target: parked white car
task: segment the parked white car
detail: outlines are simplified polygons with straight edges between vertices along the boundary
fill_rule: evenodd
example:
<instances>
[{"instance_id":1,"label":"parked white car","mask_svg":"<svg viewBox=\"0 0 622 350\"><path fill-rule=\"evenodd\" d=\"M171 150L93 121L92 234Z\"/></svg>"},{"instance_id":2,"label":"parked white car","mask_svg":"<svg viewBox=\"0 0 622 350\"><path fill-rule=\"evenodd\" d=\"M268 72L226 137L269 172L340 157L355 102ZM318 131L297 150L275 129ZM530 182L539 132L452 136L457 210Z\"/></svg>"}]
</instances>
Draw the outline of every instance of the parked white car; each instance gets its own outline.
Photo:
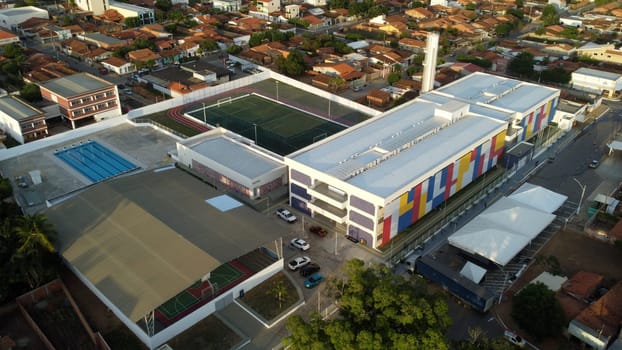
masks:
<instances>
[{"instance_id":1,"label":"parked white car","mask_svg":"<svg viewBox=\"0 0 622 350\"><path fill-rule=\"evenodd\" d=\"M297 217L292 213L288 210L283 208L280 208L276 210L276 215L283 220L289 223L292 223L296 221L297 219Z\"/></svg>"},{"instance_id":2,"label":"parked white car","mask_svg":"<svg viewBox=\"0 0 622 350\"><path fill-rule=\"evenodd\" d=\"M295 271L307 265L311 262L310 258L306 256L301 256L303 257L297 257L293 260L288 263L288 266L290 270Z\"/></svg>"},{"instance_id":3,"label":"parked white car","mask_svg":"<svg viewBox=\"0 0 622 350\"><path fill-rule=\"evenodd\" d=\"M504 337L511 343L517 346L522 348L526 345L526 341L518 335L510 331L506 330L504 333Z\"/></svg>"},{"instance_id":4,"label":"parked white car","mask_svg":"<svg viewBox=\"0 0 622 350\"><path fill-rule=\"evenodd\" d=\"M290 245L293 247L302 251L306 251L310 249L310 245L304 240L299 238L295 238L290 241Z\"/></svg>"}]
</instances>

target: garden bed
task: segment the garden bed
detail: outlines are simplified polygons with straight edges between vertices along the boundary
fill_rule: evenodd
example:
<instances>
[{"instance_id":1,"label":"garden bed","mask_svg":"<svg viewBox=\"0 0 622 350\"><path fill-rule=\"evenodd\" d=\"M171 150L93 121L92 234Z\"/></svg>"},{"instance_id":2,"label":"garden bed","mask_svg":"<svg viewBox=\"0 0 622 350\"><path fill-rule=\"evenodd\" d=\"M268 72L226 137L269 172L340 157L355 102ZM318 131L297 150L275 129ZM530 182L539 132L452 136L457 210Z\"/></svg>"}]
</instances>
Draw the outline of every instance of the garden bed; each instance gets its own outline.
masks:
<instances>
[{"instance_id":1,"label":"garden bed","mask_svg":"<svg viewBox=\"0 0 622 350\"><path fill-rule=\"evenodd\" d=\"M288 277L283 272L279 272L274 276L262 283L245 294L240 300L244 304L253 310L269 322L284 312L297 303L300 299L296 288ZM279 284L283 285L280 304L276 294Z\"/></svg>"}]
</instances>

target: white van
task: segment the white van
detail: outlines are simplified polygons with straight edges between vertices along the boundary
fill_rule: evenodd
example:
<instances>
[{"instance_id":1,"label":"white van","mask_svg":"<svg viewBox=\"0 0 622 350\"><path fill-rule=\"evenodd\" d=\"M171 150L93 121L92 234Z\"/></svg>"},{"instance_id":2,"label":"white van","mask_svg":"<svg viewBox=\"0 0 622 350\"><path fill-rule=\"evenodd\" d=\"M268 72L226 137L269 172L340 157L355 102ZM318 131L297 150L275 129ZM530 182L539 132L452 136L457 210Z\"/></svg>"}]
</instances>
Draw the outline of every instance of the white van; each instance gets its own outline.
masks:
<instances>
[{"instance_id":1,"label":"white van","mask_svg":"<svg viewBox=\"0 0 622 350\"><path fill-rule=\"evenodd\" d=\"M423 253L422 249L418 247L414 252L408 255L404 262L407 266L407 270L410 274L414 274L416 271L416 263L421 257Z\"/></svg>"}]
</instances>

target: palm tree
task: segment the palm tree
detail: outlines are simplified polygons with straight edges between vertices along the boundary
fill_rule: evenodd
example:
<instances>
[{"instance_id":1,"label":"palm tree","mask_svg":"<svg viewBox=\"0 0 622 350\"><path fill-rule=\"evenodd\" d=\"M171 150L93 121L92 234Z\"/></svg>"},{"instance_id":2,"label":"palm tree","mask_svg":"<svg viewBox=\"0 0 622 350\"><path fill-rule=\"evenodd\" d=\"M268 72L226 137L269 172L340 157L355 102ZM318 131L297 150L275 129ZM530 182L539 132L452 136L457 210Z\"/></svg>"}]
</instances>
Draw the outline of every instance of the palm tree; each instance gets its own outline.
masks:
<instances>
[{"instance_id":1,"label":"palm tree","mask_svg":"<svg viewBox=\"0 0 622 350\"><path fill-rule=\"evenodd\" d=\"M54 253L55 249L52 243L56 236L56 232L47 221L47 217L42 214L38 213L37 214L21 216L17 220L17 224L14 230L17 240L17 249L11 259L14 264L15 269L21 273L24 281L32 288L38 287L49 279L55 272L55 268L43 262L46 257L43 253Z\"/></svg>"},{"instance_id":2,"label":"palm tree","mask_svg":"<svg viewBox=\"0 0 622 350\"><path fill-rule=\"evenodd\" d=\"M54 254L55 249L52 243L56 237L56 233L51 224L47 221L47 217L40 213L38 213L31 215L26 215L18 218L15 232L18 237L18 243L19 247L17 253L21 255L39 255L43 249L44 250Z\"/></svg>"}]
</instances>

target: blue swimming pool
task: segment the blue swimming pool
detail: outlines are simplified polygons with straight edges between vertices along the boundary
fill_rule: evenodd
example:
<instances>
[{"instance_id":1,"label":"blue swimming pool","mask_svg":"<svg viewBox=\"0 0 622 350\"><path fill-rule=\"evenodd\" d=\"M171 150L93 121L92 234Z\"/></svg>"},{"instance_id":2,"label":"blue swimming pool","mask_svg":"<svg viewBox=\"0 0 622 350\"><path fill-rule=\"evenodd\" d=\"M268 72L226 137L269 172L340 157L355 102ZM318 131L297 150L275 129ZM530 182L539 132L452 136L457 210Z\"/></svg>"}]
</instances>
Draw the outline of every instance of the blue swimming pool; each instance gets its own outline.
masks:
<instances>
[{"instance_id":1,"label":"blue swimming pool","mask_svg":"<svg viewBox=\"0 0 622 350\"><path fill-rule=\"evenodd\" d=\"M139 168L137 166L95 141L88 141L62 150L56 151L54 154L70 166L89 179L94 182L99 182L115 176Z\"/></svg>"}]
</instances>

